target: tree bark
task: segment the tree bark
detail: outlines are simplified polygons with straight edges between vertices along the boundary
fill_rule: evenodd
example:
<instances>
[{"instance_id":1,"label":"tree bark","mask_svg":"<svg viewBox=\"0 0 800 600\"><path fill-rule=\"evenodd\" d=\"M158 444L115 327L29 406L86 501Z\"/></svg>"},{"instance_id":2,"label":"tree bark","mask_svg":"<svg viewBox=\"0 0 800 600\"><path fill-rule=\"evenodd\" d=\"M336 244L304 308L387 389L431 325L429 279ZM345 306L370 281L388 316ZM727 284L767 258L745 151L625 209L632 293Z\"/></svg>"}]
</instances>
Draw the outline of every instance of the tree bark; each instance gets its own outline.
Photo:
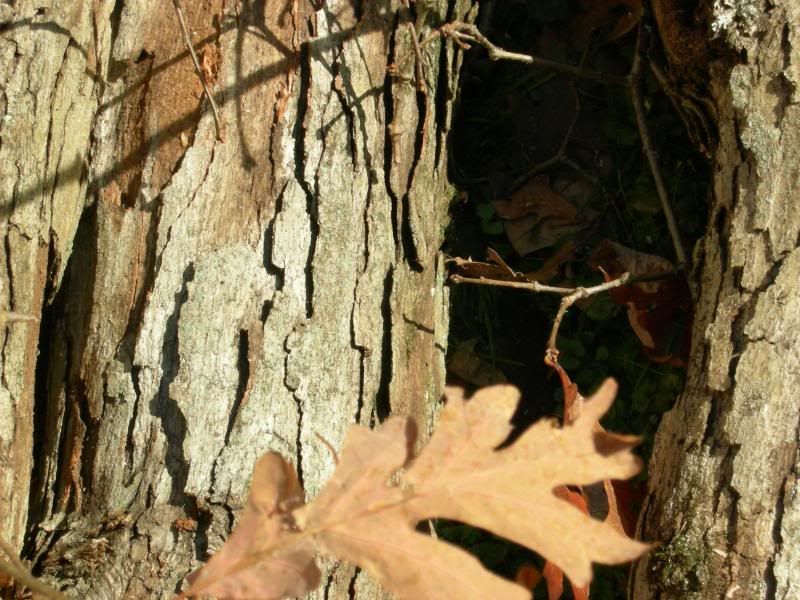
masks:
<instances>
[{"instance_id":1,"label":"tree bark","mask_svg":"<svg viewBox=\"0 0 800 600\"><path fill-rule=\"evenodd\" d=\"M272 449L295 461L308 497L314 496L335 468L323 439L338 448L350 423L376 424L390 413L414 415L424 431L434 420L443 382L448 310L440 247L452 192L447 179L447 140L460 58L442 39L425 47L425 92L416 89L410 10L398 1L182 0L189 31L222 116L222 142L182 38L172 3L153 0L88 0L60 3L22 1L0 5L0 191L3 204L2 303L9 310L38 317L39 323L9 323L5 330L0 385L0 531L53 581L79 598L170 597L182 578L223 543L245 498L253 463ZM377 597L373 584L348 565L327 564L321 597ZM474 18L471 0L439 1L428 20ZM386 75L392 61L400 65L397 77Z\"/></svg>"},{"instance_id":2,"label":"tree bark","mask_svg":"<svg viewBox=\"0 0 800 600\"><path fill-rule=\"evenodd\" d=\"M707 234L695 253L694 280L698 297L691 358L686 387L675 408L665 416L658 433L650 469L649 492L639 524L644 538L662 543L636 568L632 578L633 598L767 599L800 597L800 497L799 472L800 405L796 397L800 384L800 208L798 201L800 159L800 6L793 0L779 0L769 6L752 2L714 3L710 29L727 57L710 64L710 87L720 139L714 155L713 197Z\"/></svg>"}]
</instances>

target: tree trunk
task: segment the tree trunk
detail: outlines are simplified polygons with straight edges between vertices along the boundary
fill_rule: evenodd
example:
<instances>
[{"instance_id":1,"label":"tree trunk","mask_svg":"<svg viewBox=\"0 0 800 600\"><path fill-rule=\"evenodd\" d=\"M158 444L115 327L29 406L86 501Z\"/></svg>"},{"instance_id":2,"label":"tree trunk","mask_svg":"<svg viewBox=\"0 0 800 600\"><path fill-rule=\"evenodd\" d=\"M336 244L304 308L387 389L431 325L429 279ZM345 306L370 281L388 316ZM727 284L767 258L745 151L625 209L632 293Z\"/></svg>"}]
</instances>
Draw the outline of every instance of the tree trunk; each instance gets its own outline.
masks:
<instances>
[{"instance_id":1,"label":"tree trunk","mask_svg":"<svg viewBox=\"0 0 800 600\"><path fill-rule=\"evenodd\" d=\"M254 461L272 449L295 461L309 497L316 494L335 466L324 440L338 448L350 423L375 424L390 413L413 414L425 430L434 418L443 381L448 312L440 248L451 192L447 179L447 135L456 87L459 56L440 39L424 47L425 92L416 90L410 11L398 0L348 1L182 0L188 28L220 110L224 142L217 139L214 120L183 41L173 5L161 0L88 0L49 3L23 0L0 6L0 182L4 221L2 303L9 310L39 317L40 323L9 323L5 329L0 394L0 532L38 565L46 578L85 598L169 597L184 576L221 545L243 503ZM376 597L373 586L350 566L328 564L324 597ZM441 2L427 20L471 19L471 0ZM397 77L386 75L392 61L400 65Z\"/></svg>"},{"instance_id":2,"label":"tree trunk","mask_svg":"<svg viewBox=\"0 0 800 600\"><path fill-rule=\"evenodd\" d=\"M692 355L685 392L661 423L650 468L649 491L640 522L643 538L662 542L636 569L632 580L633 598L771 599L800 597L800 499L798 442L800 434L800 337L800 204L797 197L800 171L800 7L795 0L778 0L769 7L749 2L714 3L711 28L730 58L710 64L710 88L718 119L719 143L714 155L713 198L707 234L695 253L694 277L698 296Z\"/></svg>"}]
</instances>

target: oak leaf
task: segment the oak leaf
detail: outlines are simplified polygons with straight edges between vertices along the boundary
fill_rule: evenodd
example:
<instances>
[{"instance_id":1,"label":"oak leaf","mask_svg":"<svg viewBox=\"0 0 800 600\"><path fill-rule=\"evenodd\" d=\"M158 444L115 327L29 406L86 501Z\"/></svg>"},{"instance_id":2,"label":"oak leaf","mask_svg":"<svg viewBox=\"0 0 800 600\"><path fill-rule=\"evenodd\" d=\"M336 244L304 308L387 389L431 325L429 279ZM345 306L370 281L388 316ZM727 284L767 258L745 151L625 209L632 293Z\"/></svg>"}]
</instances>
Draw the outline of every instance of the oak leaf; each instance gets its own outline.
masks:
<instances>
[{"instance_id":1,"label":"oak leaf","mask_svg":"<svg viewBox=\"0 0 800 600\"><path fill-rule=\"evenodd\" d=\"M533 549L554 564L578 586L589 584L592 562L611 564L637 559L648 547L583 514L554 493L560 486L589 484L611 478L622 479L635 475L641 465L631 451L635 438L610 434L597 428L598 420L611 406L616 386L610 379L586 402L574 423L560 428L554 421L540 421L519 437L513 444L497 449L506 439L520 394L508 384L484 388L467 401L460 390L449 389L436 431L418 457L411 460L416 431L412 420L393 416L377 430L351 426L333 476L314 501L302 506L296 475L290 465L274 453L259 461L244 517L228 542L193 578L185 594L213 594L226 598L277 598L305 593L319 583L319 572L309 564L310 544L319 552L357 564L395 595L404 598L490 598L522 600L530 597L526 588L486 571L473 555L416 530L418 522L442 516L481 527ZM289 577L292 572L298 580L290 591ZM268 475L265 469L274 469L278 475Z\"/></svg>"},{"instance_id":2,"label":"oak leaf","mask_svg":"<svg viewBox=\"0 0 800 600\"><path fill-rule=\"evenodd\" d=\"M190 587L182 593L181 598L198 594L213 595L222 598L280 598L303 595L319 585L321 573L314 562L315 550L310 540L301 536L296 532L291 511L303 504L303 493L294 468L277 453L268 453L259 460L254 470L249 499L239 523L221 550L212 557L207 564L187 577Z\"/></svg>"}]
</instances>

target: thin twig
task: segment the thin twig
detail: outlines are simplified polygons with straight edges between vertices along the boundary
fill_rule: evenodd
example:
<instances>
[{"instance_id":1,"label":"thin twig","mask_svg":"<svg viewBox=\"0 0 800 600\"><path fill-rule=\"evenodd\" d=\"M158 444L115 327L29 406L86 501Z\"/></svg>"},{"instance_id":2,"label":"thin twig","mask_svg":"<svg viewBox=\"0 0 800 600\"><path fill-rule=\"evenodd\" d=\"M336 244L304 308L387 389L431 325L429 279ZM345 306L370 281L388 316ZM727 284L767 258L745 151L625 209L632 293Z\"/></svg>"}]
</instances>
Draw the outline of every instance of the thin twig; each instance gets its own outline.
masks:
<instances>
[{"instance_id":1,"label":"thin twig","mask_svg":"<svg viewBox=\"0 0 800 600\"><path fill-rule=\"evenodd\" d=\"M511 189L517 189L533 177L543 172L551 167L568 160L566 153L567 147L572 137L576 125L580 117L581 111L580 98L578 92L572 87L575 98L575 109L574 116L568 127L566 132L558 149L549 159L535 165L527 170L513 182Z\"/></svg>"},{"instance_id":2,"label":"thin twig","mask_svg":"<svg viewBox=\"0 0 800 600\"><path fill-rule=\"evenodd\" d=\"M628 77L601 73L546 59L537 56L507 51L495 45L484 36L475 25L456 21L441 26L438 31L443 35L452 39L462 48L468 48L470 43L476 43L483 46L487 51L491 61L507 60L540 66L581 78L588 79L608 84L621 85L628 85Z\"/></svg>"},{"instance_id":3,"label":"thin twig","mask_svg":"<svg viewBox=\"0 0 800 600\"><path fill-rule=\"evenodd\" d=\"M617 278L602 284L590 287L567 288L543 285L535 281L528 282L466 277L457 274L450 276L450 281L457 283L466 283L519 289L535 293L553 293L563 296L556 316L553 323L545 354L545 363L551 366L557 364L558 350L556 344L558 330L566 312L576 301L628 284L631 279L630 273L626 272Z\"/></svg>"},{"instance_id":4,"label":"thin twig","mask_svg":"<svg viewBox=\"0 0 800 600\"><path fill-rule=\"evenodd\" d=\"M10 311L0 311L0 327L7 323L24 322L33 323L38 322L38 318L31 315Z\"/></svg>"},{"instance_id":5,"label":"thin twig","mask_svg":"<svg viewBox=\"0 0 800 600\"><path fill-rule=\"evenodd\" d=\"M418 37L418 33L413 23L409 22L408 25L411 31L412 47L414 52L415 62L415 66L416 86L418 91L424 94L427 94L427 83L425 78L424 59Z\"/></svg>"},{"instance_id":6,"label":"thin twig","mask_svg":"<svg viewBox=\"0 0 800 600\"><path fill-rule=\"evenodd\" d=\"M578 300L625 285L631 274L626 272L616 279L607 282L599 285L587 288L580 287L575 289L568 295L562 298L558 312L553 322L550 336L548 340L545 355L545 363L551 366L558 363L558 351L556 343L559 327L567 310Z\"/></svg>"},{"instance_id":7,"label":"thin twig","mask_svg":"<svg viewBox=\"0 0 800 600\"><path fill-rule=\"evenodd\" d=\"M687 265L687 256L682 243L679 230L670 204L668 194L660 170L656 154L652 144L642 102L640 88L641 59L639 48L639 39L637 36L637 44L634 55L629 85L629 91L642 144L651 171L670 235L674 248L678 264Z\"/></svg>"},{"instance_id":8,"label":"thin twig","mask_svg":"<svg viewBox=\"0 0 800 600\"><path fill-rule=\"evenodd\" d=\"M319 432L314 432L319 441L323 444L331 455L335 465L338 465L339 461L338 455L332 444L323 436Z\"/></svg>"},{"instance_id":9,"label":"thin twig","mask_svg":"<svg viewBox=\"0 0 800 600\"><path fill-rule=\"evenodd\" d=\"M25 566L21 559L17 555L14 549L4 538L0 537L0 550L5 554L6 554L13 566L17 568L22 570L26 570Z\"/></svg>"},{"instance_id":10,"label":"thin twig","mask_svg":"<svg viewBox=\"0 0 800 600\"><path fill-rule=\"evenodd\" d=\"M211 91L205 79L197 56L193 47L180 2L180 0L173 0L173 4L177 15L184 41L188 49L198 76L203 88L205 94L210 103L215 124L217 138L221 143L223 140L221 123L218 108Z\"/></svg>"},{"instance_id":11,"label":"thin twig","mask_svg":"<svg viewBox=\"0 0 800 600\"><path fill-rule=\"evenodd\" d=\"M568 295L574 292L576 288L569 288L549 286L541 284L535 281L528 282L520 281L494 280L496 279L466 277L461 275L456 274L450 276L450 281L457 284L463 283L520 289L535 293L552 293L562 295Z\"/></svg>"},{"instance_id":12,"label":"thin twig","mask_svg":"<svg viewBox=\"0 0 800 600\"><path fill-rule=\"evenodd\" d=\"M53 600L67 600L66 596L33 576L18 557L11 546L4 539L0 538L0 548L8 557L10 561L0 560L0 572L4 573L12 578L16 583L25 587L37 594Z\"/></svg>"}]
</instances>

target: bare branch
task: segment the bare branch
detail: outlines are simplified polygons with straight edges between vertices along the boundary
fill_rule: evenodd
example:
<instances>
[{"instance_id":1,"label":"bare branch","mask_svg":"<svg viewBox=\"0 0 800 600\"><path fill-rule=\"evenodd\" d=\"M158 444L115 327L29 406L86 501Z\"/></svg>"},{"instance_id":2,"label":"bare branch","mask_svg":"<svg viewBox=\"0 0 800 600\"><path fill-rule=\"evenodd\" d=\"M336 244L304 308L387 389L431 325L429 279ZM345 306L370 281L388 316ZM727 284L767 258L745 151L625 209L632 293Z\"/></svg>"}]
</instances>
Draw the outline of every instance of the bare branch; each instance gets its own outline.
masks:
<instances>
[{"instance_id":1,"label":"bare branch","mask_svg":"<svg viewBox=\"0 0 800 600\"><path fill-rule=\"evenodd\" d=\"M558 312L554 320L547 346L545 354L545 363L551 366L557 363L559 352L556 345L557 336L560 325L567 310L578 300L625 285L630 277L630 273L626 272L616 279L607 282L599 285L587 288L580 287L576 289L562 299Z\"/></svg>"},{"instance_id":2,"label":"bare branch","mask_svg":"<svg viewBox=\"0 0 800 600\"><path fill-rule=\"evenodd\" d=\"M8 323L22 322L23 323L33 323L38 322L38 318L31 315L10 311L0 311L0 327L1 327Z\"/></svg>"},{"instance_id":3,"label":"bare branch","mask_svg":"<svg viewBox=\"0 0 800 600\"><path fill-rule=\"evenodd\" d=\"M562 295L568 295L574 292L576 288L570 288L547 286L535 281L527 282L489 279L480 277L480 278L467 277L456 274L450 276L450 281L457 284L463 283L520 289L535 293L552 293Z\"/></svg>"},{"instance_id":4,"label":"bare branch","mask_svg":"<svg viewBox=\"0 0 800 600\"><path fill-rule=\"evenodd\" d=\"M484 36L475 25L462 22L452 22L441 26L438 30L440 34L451 39L463 49L469 48L471 43L476 43L482 46L487 50L489 57L492 61L507 60L540 66L581 78L597 81L608 84L621 85L628 85L628 77L612 75L596 72L531 55L507 51L495 45Z\"/></svg>"},{"instance_id":5,"label":"bare branch","mask_svg":"<svg viewBox=\"0 0 800 600\"><path fill-rule=\"evenodd\" d=\"M205 94L210 103L215 124L217 138L221 143L223 140L221 123L217 105L205 79L198 59L192 44L188 29L185 20L180 0L173 0L173 4L177 15L184 41L189 51L193 64L203 88Z\"/></svg>"},{"instance_id":6,"label":"bare branch","mask_svg":"<svg viewBox=\"0 0 800 600\"><path fill-rule=\"evenodd\" d=\"M656 154L652 144L642 102L640 86L641 60L639 50L639 40L637 37L637 46L635 51L629 84L629 90L637 124L645 155L646 155L656 188L657 194L660 201L677 259L678 265L687 265L687 256L682 243L679 230L669 201L668 194L660 170Z\"/></svg>"}]
</instances>

